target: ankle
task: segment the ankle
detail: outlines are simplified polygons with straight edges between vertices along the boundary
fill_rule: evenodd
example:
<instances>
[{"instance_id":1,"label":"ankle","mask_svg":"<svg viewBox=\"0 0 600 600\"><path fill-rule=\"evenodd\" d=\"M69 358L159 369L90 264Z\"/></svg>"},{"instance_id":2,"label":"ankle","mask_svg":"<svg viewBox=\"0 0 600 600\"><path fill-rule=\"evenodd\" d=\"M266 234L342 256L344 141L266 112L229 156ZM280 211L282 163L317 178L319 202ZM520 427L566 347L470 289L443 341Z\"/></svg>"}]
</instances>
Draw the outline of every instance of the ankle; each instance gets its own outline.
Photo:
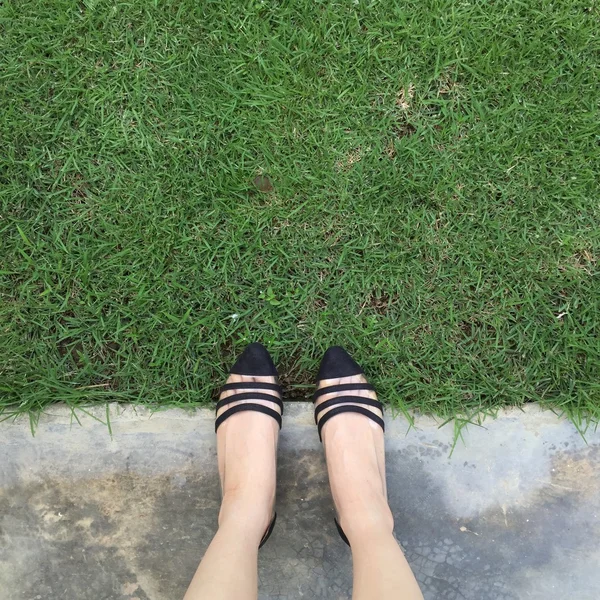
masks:
<instances>
[{"instance_id":1,"label":"ankle","mask_svg":"<svg viewBox=\"0 0 600 600\"><path fill-rule=\"evenodd\" d=\"M350 543L351 546L360 545L369 545L377 540L379 540L393 536L393 523L380 521L362 520L362 521L344 525L340 524L343 530Z\"/></svg>"},{"instance_id":2,"label":"ankle","mask_svg":"<svg viewBox=\"0 0 600 600\"><path fill-rule=\"evenodd\" d=\"M252 533L254 530L261 538L271 521L273 515L274 497L270 499L263 494L256 494L251 491L243 491L237 490L226 492L223 497L219 515L219 527L231 525Z\"/></svg>"},{"instance_id":3,"label":"ankle","mask_svg":"<svg viewBox=\"0 0 600 600\"><path fill-rule=\"evenodd\" d=\"M394 518L386 500L381 501L362 506L356 506L339 513L339 519L341 527L351 543L353 539L358 543L362 543L367 540L372 539L377 539L383 536L388 536L392 534L394 527Z\"/></svg>"}]
</instances>

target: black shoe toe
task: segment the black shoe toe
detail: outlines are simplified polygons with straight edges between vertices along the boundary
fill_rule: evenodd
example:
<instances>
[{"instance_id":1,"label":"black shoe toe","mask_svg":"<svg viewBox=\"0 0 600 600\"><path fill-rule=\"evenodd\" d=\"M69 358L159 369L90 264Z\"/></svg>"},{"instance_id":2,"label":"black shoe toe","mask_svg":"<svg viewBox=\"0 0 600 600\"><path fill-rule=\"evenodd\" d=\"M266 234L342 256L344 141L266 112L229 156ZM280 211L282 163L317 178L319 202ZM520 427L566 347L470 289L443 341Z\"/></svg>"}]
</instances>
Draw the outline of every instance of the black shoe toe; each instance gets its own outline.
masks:
<instances>
[{"instance_id":1,"label":"black shoe toe","mask_svg":"<svg viewBox=\"0 0 600 600\"><path fill-rule=\"evenodd\" d=\"M239 357L231 369L230 373L243 375L268 376L278 377L277 370L269 353L265 347L259 343L251 343L245 349Z\"/></svg>"},{"instance_id":2,"label":"black shoe toe","mask_svg":"<svg viewBox=\"0 0 600 600\"><path fill-rule=\"evenodd\" d=\"M342 346L333 346L326 351L321 362L317 378L317 380L330 379L346 377L363 373L362 369L346 351Z\"/></svg>"}]
</instances>

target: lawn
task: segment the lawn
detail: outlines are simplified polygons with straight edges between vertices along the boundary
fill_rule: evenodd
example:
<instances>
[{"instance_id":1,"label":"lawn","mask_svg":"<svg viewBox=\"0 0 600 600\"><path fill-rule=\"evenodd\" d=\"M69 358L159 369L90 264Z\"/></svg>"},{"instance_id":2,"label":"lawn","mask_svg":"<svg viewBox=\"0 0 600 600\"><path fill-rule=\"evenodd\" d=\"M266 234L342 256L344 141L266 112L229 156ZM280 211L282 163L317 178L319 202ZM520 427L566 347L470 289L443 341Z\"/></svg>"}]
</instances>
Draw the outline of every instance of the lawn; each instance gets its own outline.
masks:
<instances>
[{"instance_id":1,"label":"lawn","mask_svg":"<svg viewBox=\"0 0 600 600\"><path fill-rule=\"evenodd\" d=\"M474 0L324 1L224 0L2 0L0 12L0 414L35 411L59 400L74 405L111 400L185 406L209 402L235 354L249 341L263 341L277 360L289 397L307 398L320 356L330 344L344 344L366 368L387 404L399 410L418 409L447 417L537 400L575 418L600 415L600 206L598 188L600 177L600 6L597 0Z\"/></svg>"}]
</instances>

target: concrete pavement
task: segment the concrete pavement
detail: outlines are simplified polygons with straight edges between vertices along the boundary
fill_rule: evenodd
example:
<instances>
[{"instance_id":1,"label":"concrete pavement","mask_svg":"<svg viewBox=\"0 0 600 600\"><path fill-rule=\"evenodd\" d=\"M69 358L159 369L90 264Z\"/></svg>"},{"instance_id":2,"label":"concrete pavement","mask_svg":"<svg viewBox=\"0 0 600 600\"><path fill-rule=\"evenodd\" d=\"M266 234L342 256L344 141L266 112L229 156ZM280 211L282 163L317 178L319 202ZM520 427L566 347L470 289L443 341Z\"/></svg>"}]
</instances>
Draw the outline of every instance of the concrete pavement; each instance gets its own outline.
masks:
<instances>
[{"instance_id":1,"label":"concrete pavement","mask_svg":"<svg viewBox=\"0 0 600 600\"><path fill-rule=\"evenodd\" d=\"M145 409L114 405L110 406L112 438L105 423L105 407L77 413L79 424L66 406L51 407L41 418L34 438L26 418L0 424L0 600L173 600L181 597L215 529L220 504L212 410L152 412ZM417 416L412 430L404 418L387 416L387 449L389 496L396 523L396 532L428 600L599 600L600 592L600 432L588 431L585 442L571 423L530 404L525 410L503 410L497 419L466 428L453 451L454 428L451 424L440 429L434 418ZM308 403L287 404L280 445L278 493L278 522L272 537L260 554L260 600L345 599L351 596L351 554L336 533L323 455Z\"/></svg>"}]
</instances>

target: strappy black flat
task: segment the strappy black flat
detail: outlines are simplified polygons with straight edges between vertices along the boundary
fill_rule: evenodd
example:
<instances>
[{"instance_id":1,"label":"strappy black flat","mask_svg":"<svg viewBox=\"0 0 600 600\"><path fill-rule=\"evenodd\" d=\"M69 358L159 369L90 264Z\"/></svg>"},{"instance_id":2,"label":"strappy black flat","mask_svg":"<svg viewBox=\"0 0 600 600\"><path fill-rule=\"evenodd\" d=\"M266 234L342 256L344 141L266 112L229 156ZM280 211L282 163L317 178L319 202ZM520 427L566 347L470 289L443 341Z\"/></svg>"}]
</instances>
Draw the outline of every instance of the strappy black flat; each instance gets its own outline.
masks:
<instances>
[{"instance_id":1,"label":"strappy black flat","mask_svg":"<svg viewBox=\"0 0 600 600\"><path fill-rule=\"evenodd\" d=\"M216 413L225 406L242 401L224 411L215 421L215 433L224 421L233 415L245 411L255 411L269 416L276 420L281 429L282 423L283 406L281 385L274 383L243 381L222 385L221 394L226 391L245 390L258 390L256 391L235 393L217 402L216 407ZM230 370L230 374L235 374L258 377L268 376L279 377L276 368L266 348L258 343L250 343ZM267 542L274 528L277 514L275 513L260 543L259 549ZM250 400L265 400L273 403L280 408L280 412L258 403L248 402Z\"/></svg>"},{"instance_id":2,"label":"strappy black flat","mask_svg":"<svg viewBox=\"0 0 600 600\"><path fill-rule=\"evenodd\" d=\"M385 424L382 418L372 412L366 406L375 407L383 412L382 402L350 393L338 396L323 402L316 406L314 412L320 440L322 441L322 430L327 421L340 414L353 412L360 414L370 419L379 425L385 432ZM360 374L363 374L363 370L341 346L334 346L327 350L322 360L317 378L317 385L321 380L342 378ZM347 383L318 388L313 395L313 401L316 402L318 398L327 394L339 392L351 392L359 390L375 391L374 386L368 383ZM349 541L336 518L335 525L343 541L350 546ZM326 409L330 409L324 415L319 418L320 414Z\"/></svg>"}]
</instances>

